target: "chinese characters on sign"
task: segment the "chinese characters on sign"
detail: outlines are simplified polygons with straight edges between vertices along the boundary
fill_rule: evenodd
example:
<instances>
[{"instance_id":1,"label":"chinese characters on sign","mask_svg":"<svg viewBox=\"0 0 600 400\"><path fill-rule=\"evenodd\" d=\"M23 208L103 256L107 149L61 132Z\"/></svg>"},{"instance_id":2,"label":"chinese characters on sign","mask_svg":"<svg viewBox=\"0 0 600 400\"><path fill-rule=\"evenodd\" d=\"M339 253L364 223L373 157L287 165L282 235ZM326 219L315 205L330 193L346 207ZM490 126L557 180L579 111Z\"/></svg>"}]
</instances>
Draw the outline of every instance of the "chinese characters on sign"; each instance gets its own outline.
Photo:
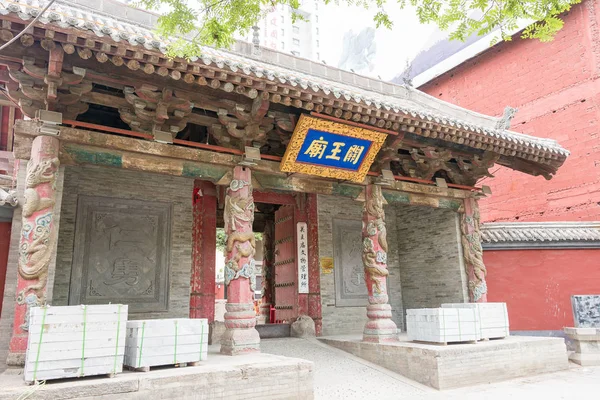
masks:
<instances>
[{"instance_id":1,"label":"chinese characters on sign","mask_svg":"<svg viewBox=\"0 0 600 400\"><path fill-rule=\"evenodd\" d=\"M295 172L357 182L363 181L385 139L387 134L358 127L312 117L302 114L287 148L280 167L282 172Z\"/></svg>"},{"instance_id":2,"label":"chinese characters on sign","mask_svg":"<svg viewBox=\"0 0 600 400\"><path fill-rule=\"evenodd\" d=\"M343 136L313 129L309 129L302 147L296 159L297 162L327 166L337 168L341 168L353 171L357 171L360 167L372 143L367 140Z\"/></svg>"},{"instance_id":3,"label":"chinese characters on sign","mask_svg":"<svg viewBox=\"0 0 600 400\"><path fill-rule=\"evenodd\" d=\"M303 294L309 293L308 274L308 238L307 223L303 222L297 222L297 248L298 270L298 293Z\"/></svg>"}]
</instances>

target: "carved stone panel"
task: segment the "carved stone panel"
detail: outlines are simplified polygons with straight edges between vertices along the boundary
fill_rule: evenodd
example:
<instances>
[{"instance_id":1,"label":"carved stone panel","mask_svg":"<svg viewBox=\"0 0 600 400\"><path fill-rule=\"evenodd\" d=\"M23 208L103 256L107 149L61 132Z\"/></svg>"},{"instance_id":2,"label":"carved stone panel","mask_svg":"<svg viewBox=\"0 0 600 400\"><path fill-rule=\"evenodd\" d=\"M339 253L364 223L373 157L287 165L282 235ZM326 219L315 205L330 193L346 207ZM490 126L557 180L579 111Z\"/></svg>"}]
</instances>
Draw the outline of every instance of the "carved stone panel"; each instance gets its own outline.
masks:
<instances>
[{"instance_id":1,"label":"carved stone panel","mask_svg":"<svg viewBox=\"0 0 600 400\"><path fill-rule=\"evenodd\" d=\"M575 328L600 328L600 295L573 295L571 298Z\"/></svg>"},{"instance_id":2,"label":"carved stone panel","mask_svg":"<svg viewBox=\"0 0 600 400\"><path fill-rule=\"evenodd\" d=\"M359 220L343 220L337 219L333 221L333 242L336 307L366 306L368 302L368 295L364 277L364 269L362 259L362 222Z\"/></svg>"},{"instance_id":3,"label":"carved stone panel","mask_svg":"<svg viewBox=\"0 0 600 400\"><path fill-rule=\"evenodd\" d=\"M164 311L168 309L169 267L171 232L171 204L146 200L129 200L114 198L80 196L78 200L73 264L69 300L69 304L94 304L119 303L128 304L131 313Z\"/></svg>"}]
</instances>

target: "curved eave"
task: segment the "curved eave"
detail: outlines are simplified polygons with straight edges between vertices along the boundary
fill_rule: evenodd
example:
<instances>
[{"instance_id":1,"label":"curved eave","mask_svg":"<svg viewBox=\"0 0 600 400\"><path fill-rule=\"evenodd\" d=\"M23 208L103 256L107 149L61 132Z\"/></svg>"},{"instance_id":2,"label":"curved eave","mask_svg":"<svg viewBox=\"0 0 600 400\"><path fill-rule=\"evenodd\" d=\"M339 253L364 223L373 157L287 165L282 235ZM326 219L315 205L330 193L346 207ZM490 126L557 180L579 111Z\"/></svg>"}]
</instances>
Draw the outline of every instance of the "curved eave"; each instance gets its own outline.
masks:
<instances>
[{"instance_id":1,"label":"curved eave","mask_svg":"<svg viewBox=\"0 0 600 400\"><path fill-rule=\"evenodd\" d=\"M287 94L285 100L300 108L309 109L309 103L300 99L312 98L310 108L320 100L338 110L346 110L343 115L347 120L357 118L366 123L399 131L407 131L423 137L451 142L478 150L493 152L500 155L499 164L533 175L542 175L549 179L566 160L569 152L553 140L544 139L496 128L498 119L473 112L445 102L412 88L388 83L363 77L310 61L264 49L262 57L246 55L205 47L201 56L191 60L174 60L179 66L184 65L186 70L178 69L190 76L205 68L215 71L226 71L242 82L246 79L264 82L266 91L283 89ZM94 40L90 40L90 33L101 43L108 43L117 47L125 47L128 51L144 53L141 61L165 68L165 53L170 42L157 36L149 29L97 11L92 12L80 6L75 7L64 2L56 2L38 22L39 27L70 35L67 39L78 46L84 46L96 52L101 48ZM0 2L0 13L13 20L27 21L36 15L46 2L18 0L4 1ZM171 61L169 72L176 69ZM81 40L72 42L74 34ZM245 48L250 54L251 45Z\"/></svg>"}]
</instances>

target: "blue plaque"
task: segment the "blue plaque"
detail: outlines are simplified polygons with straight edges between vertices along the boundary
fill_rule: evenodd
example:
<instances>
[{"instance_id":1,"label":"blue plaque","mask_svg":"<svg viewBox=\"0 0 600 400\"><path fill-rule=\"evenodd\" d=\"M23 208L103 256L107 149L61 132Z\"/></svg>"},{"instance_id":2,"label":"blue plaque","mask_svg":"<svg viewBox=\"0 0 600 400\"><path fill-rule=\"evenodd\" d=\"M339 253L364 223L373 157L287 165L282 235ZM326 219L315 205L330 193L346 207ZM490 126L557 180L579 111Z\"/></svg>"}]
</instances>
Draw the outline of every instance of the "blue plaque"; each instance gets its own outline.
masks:
<instances>
[{"instance_id":1,"label":"blue plaque","mask_svg":"<svg viewBox=\"0 0 600 400\"><path fill-rule=\"evenodd\" d=\"M362 182L369 170L378 152L386 138L388 134L359 127L312 117L301 115L282 161L280 168L285 172L295 172L357 182Z\"/></svg>"}]
</instances>

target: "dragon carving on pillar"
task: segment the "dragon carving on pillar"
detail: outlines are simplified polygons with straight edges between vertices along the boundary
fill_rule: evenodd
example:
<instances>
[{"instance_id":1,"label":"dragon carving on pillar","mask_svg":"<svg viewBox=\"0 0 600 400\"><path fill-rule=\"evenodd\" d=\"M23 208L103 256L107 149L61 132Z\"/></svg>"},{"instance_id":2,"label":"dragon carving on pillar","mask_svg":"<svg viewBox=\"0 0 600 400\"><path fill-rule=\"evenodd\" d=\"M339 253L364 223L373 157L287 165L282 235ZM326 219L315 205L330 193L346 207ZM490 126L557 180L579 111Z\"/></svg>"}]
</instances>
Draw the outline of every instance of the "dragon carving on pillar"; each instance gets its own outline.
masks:
<instances>
[{"instance_id":1,"label":"dragon carving on pillar","mask_svg":"<svg viewBox=\"0 0 600 400\"><path fill-rule=\"evenodd\" d=\"M376 294L382 294L384 290L381 285L381 278L385 279L389 273L386 266L388 246L387 241L387 234L385 222L385 215L383 207L384 201L380 186L373 186L370 201L366 201L364 207L364 211L373 218L367 223L366 230L367 235L363 238L363 256L362 256L365 273L370 277L375 287ZM380 250L375 250L374 239L379 244Z\"/></svg>"},{"instance_id":2,"label":"dragon carving on pillar","mask_svg":"<svg viewBox=\"0 0 600 400\"><path fill-rule=\"evenodd\" d=\"M225 263L225 282L227 286L231 281L240 277L244 277L250 280L251 289L255 290L256 283L255 268L255 262L254 258L256 245L254 234L252 230L252 226L254 219L254 210L255 206L252 194L252 186L250 182L234 179L230 183L225 200L225 207L224 211L225 221L225 230L227 234L226 254L228 258ZM234 195L247 185L248 196L243 196Z\"/></svg>"},{"instance_id":3,"label":"dragon carving on pillar","mask_svg":"<svg viewBox=\"0 0 600 400\"><path fill-rule=\"evenodd\" d=\"M387 282L388 271L387 266L387 256L388 246L386 233L384 206L385 202L380 185L367 185L365 203L363 213L363 228L362 232L363 242L363 261L368 293L367 320L363 333L363 341L372 342L389 342L397 340L397 326L392 320L391 307L388 303Z\"/></svg>"},{"instance_id":4,"label":"dragon carving on pillar","mask_svg":"<svg viewBox=\"0 0 600 400\"><path fill-rule=\"evenodd\" d=\"M48 276L48 270L56 237L56 233L53 228L55 187L59 165L59 159L55 157L43 159L32 158L27 164L26 187L24 192L25 202L22 208L22 233L20 241L18 264L18 274L25 281L25 285L17 294L17 303L28 307L46 304L46 287ZM28 313L26 313L21 329L28 331ZM35 139L56 140L53 138L43 138L39 137Z\"/></svg>"},{"instance_id":5,"label":"dragon carving on pillar","mask_svg":"<svg viewBox=\"0 0 600 400\"><path fill-rule=\"evenodd\" d=\"M461 229L462 237L461 239L463 250L465 265L469 279L468 287L470 297L473 302L484 301L487 293L487 286L485 278L487 273L485 265L483 261L483 251L481 243L480 228L480 215L478 205L476 199L465 199L465 209L461 216Z\"/></svg>"}]
</instances>

